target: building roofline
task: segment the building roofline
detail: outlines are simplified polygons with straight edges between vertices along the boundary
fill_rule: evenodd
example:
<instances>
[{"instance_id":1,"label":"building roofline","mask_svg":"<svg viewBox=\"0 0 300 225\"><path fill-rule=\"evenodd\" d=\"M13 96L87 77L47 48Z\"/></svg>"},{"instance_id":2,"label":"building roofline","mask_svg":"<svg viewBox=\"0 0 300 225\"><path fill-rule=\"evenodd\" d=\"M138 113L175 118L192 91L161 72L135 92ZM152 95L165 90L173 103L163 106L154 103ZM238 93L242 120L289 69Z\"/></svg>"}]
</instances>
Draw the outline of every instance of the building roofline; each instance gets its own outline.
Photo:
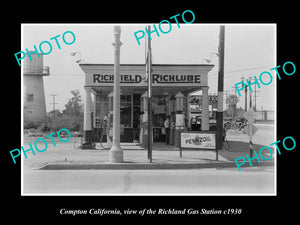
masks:
<instances>
[{"instance_id":1,"label":"building roofline","mask_svg":"<svg viewBox=\"0 0 300 225\"><path fill-rule=\"evenodd\" d=\"M214 64L152 64L152 66L214 66ZM114 64L97 64L89 63L85 63L83 64L79 64L79 66L114 66ZM145 66L145 64L120 64L120 66Z\"/></svg>"}]
</instances>

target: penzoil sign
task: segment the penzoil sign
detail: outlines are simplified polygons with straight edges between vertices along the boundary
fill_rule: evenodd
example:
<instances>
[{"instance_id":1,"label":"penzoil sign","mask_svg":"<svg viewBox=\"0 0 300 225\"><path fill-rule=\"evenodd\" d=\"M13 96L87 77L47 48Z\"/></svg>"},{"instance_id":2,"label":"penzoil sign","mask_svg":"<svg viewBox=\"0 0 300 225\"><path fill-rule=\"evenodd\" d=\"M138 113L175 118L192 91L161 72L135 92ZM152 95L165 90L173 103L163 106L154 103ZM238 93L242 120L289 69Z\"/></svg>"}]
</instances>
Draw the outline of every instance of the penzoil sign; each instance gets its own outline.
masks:
<instances>
[{"instance_id":1,"label":"penzoil sign","mask_svg":"<svg viewBox=\"0 0 300 225\"><path fill-rule=\"evenodd\" d=\"M213 132L206 132L202 131L204 132L181 132L181 148L196 149L210 149L215 150L216 148L216 142L215 133Z\"/></svg>"}]
</instances>

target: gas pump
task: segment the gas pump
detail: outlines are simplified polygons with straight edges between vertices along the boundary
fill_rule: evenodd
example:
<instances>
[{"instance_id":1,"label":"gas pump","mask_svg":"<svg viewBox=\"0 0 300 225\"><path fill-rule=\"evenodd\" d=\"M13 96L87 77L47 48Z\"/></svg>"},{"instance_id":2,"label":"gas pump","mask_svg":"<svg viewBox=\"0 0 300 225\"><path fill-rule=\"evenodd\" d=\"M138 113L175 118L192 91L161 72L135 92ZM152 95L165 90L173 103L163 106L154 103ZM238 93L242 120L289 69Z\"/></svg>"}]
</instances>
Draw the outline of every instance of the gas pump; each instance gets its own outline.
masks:
<instances>
[{"instance_id":1,"label":"gas pump","mask_svg":"<svg viewBox=\"0 0 300 225\"><path fill-rule=\"evenodd\" d=\"M148 145L148 92L146 91L142 96L142 108L143 112L141 120L141 146L143 147L147 147Z\"/></svg>"},{"instance_id":2,"label":"gas pump","mask_svg":"<svg viewBox=\"0 0 300 225\"><path fill-rule=\"evenodd\" d=\"M99 124L98 128L102 128L100 137L99 137L100 139L99 140L101 148L100 149L108 150L109 149L108 147L104 147L103 144L103 138L105 134L108 139L108 117L106 116L105 115L103 119L99 119Z\"/></svg>"},{"instance_id":3,"label":"gas pump","mask_svg":"<svg viewBox=\"0 0 300 225\"><path fill-rule=\"evenodd\" d=\"M112 147L113 137L113 92L110 92L110 94L108 96L109 112L107 118L107 148L111 148Z\"/></svg>"},{"instance_id":4,"label":"gas pump","mask_svg":"<svg viewBox=\"0 0 300 225\"><path fill-rule=\"evenodd\" d=\"M99 116L95 122L95 128L100 128L97 130L101 132L100 138L99 136L99 132L94 132L94 138L95 140L99 140L101 148L97 148L107 150L111 148L111 145L108 144L107 147L104 147L103 144L103 138L106 134L107 139L107 143L111 143L112 141L112 135L108 135L113 133L109 130L112 130L112 114L108 114L108 116L104 116L104 118L102 119L99 118ZM98 136L99 139L96 139L96 136Z\"/></svg>"},{"instance_id":5,"label":"gas pump","mask_svg":"<svg viewBox=\"0 0 300 225\"><path fill-rule=\"evenodd\" d=\"M113 135L113 113L114 112L110 111L107 117L107 124L106 128L107 138L107 148L111 148L112 147Z\"/></svg>"},{"instance_id":6,"label":"gas pump","mask_svg":"<svg viewBox=\"0 0 300 225\"><path fill-rule=\"evenodd\" d=\"M91 127L90 140L91 146L89 146L87 147L83 142L83 138L82 136L79 140L77 137L75 137L74 146L75 149L105 149L107 150L109 148L106 148L102 145L103 141L103 136L106 134L108 134L108 130L109 126L108 125L108 118L106 115L102 121L100 118L100 116L95 116L94 113L91 113L91 122L92 120ZM101 148L97 148L99 147L98 145L97 147L95 142L98 142L99 139ZM99 136L99 132L98 132L101 127L102 129L102 131L100 137ZM97 132L96 133L94 128L99 128ZM112 141L112 136L111 139Z\"/></svg>"},{"instance_id":7,"label":"gas pump","mask_svg":"<svg viewBox=\"0 0 300 225\"><path fill-rule=\"evenodd\" d=\"M200 131L201 129L201 123L202 119L201 121L201 116L193 115L191 118L191 130L194 131Z\"/></svg>"},{"instance_id":8,"label":"gas pump","mask_svg":"<svg viewBox=\"0 0 300 225\"><path fill-rule=\"evenodd\" d=\"M185 115L182 113L178 113L176 114L175 131L175 145L176 147L180 147L180 133L185 130Z\"/></svg>"},{"instance_id":9,"label":"gas pump","mask_svg":"<svg viewBox=\"0 0 300 225\"><path fill-rule=\"evenodd\" d=\"M175 145L176 147L180 147L180 134L185 128L185 114L183 114L183 101L184 95L180 92L179 92L175 95L176 101L176 109L175 126Z\"/></svg>"},{"instance_id":10,"label":"gas pump","mask_svg":"<svg viewBox=\"0 0 300 225\"><path fill-rule=\"evenodd\" d=\"M88 130L84 131L82 144L80 145L80 149L95 149L95 145L94 132L94 122L93 124L94 118L94 114L93 112L90 114L91 118L91 122L90 126L91 126L90 130Z\"/></svg>"},{"instance_id":11,"label":"gas pump","mask_svg":"<svg viewBox=\"0 0 300 225\"><path fill-rule=\"evenodd\" d=\"M176 128L175 126L174 115L171 115L171 119L170 122L171 120L170 138L170 144L173 145L175 144L175 128Z\"/></svg>"}]
</instances>

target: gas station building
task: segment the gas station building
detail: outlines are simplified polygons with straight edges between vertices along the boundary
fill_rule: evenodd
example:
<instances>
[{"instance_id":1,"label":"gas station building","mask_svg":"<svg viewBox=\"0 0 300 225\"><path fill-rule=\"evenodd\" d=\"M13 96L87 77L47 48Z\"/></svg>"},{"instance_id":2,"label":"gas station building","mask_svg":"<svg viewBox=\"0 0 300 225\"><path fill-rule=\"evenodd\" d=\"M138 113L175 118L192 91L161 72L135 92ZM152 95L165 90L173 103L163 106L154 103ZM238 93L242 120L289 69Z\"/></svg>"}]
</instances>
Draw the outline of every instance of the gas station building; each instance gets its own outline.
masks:
<instances>
[{"instance_id":1,"label":"gas station building","mask_svg":"<svg viewBox=\"0 0 300 225\"><path fill-rule=\"evenodd\" d=\"M192 130L192 120L190 110L190 94L196 91L202 91L201 122L201 130L209 130L209 115L208 74L215 65L209 64L152 64L152 77L153 81L152 86L152 114L153 142L165 142L166 138L166 133L164 127L164 122L167 116L170 116L171 125L170 138L171 144L176 144L175 131ZM97 142L102 141L110 144L112 132L113 98L114 64L78 64L85 74L84 124L84 144L89 145L92 141ZM120 64L120 89L121 93L120 100L120 118L121 124L120 128L121 142L139 142L142 146L146 145L148 114L147 81L145 64Z\"/></svg>"}]
</instances>

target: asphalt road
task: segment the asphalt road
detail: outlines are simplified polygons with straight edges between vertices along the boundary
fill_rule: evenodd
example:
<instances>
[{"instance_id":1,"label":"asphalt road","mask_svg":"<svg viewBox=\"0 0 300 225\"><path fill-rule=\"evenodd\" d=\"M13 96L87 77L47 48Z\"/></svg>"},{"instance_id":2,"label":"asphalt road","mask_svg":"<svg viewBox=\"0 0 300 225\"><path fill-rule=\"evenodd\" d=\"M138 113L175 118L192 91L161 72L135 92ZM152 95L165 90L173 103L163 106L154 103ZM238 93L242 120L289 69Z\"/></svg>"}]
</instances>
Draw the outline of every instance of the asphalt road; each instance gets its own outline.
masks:
<instances>
[{"instance_id":1,"label":"asphalt road","mask_svg":"<svg viewBox=\"0 0 300 225\"><path fill-rule=\"evenodd\" d=\"M107 195L111 194L124 195L146 195L151 194L174 195L178 194L183 195L187 194L198 195L222 195L226 194L231 195L259 194L270 195L274 194L274 172L271 167L257 168L246 168L241 172L237 171L236 168L228 169L208 169L186 170L52 170L48 171L34 170L28 170L24 171L24 194L68 194L72 195L77 194L88 194Z\"/></svg>"},{"instance_id":2,"label":"asphalt road","mask_svg":"<svg viewBox=\"0 0 300 225\"><path fill-rule=\"evenodd\" d=\"M270 144L276 141L275 129L275 125L271 124L255 124L253 125L257 128L257 132L253 135L253 141L258 144L260 144L266 146L270 146Z\"/></svg>"},{"instance_id":3,"label":"asphalt road","mask_svg":"<svg viewBox=\"0 0 300 225\"><path fill-rule=\"evenodd\" d=\"M50 147L46 152L40 153L35 156L31 156L27 159L23 171L23 194L55 194L70 195L81 194L104 195L137 195L159 194L166 195L183 195L187 194L200 195L238 195L255 194L272 195L275 191L274 184L275 180L274 175L274 169L271 167L254 167L244 168L240 173L236 168L218 169L199 169L177 170L37 170L38 167L53 158L57 160L71 159L82 152L77 150L73 150L69 143L58 143L56 147ZM254 143L266 146L268 146L275 141L274 125L255 124L259 131L253 136ZM249 143L249 138L245 135L240 136L230 136L229 139ZM80 157L82 161L86 157ZM65 148L68 144L69 148Z\"/></svg>"},{"instance_id":4,"label":"asphalt road","mask_svg":"<svg viewBox=\"0 0 300 225\"><path fill-rule=\"evenodd\" d=\"M256 133L253 136L253 141L256 145L257 144L265 146L270 146L270 144L276 141L275 129L275 125L273 124L254 124L254 125L257 129ZM233 135L227 134L228 140L231 141L239 141L249 143L249 136L245 134L241 135Z\"/></svg>"}]
</instances>

